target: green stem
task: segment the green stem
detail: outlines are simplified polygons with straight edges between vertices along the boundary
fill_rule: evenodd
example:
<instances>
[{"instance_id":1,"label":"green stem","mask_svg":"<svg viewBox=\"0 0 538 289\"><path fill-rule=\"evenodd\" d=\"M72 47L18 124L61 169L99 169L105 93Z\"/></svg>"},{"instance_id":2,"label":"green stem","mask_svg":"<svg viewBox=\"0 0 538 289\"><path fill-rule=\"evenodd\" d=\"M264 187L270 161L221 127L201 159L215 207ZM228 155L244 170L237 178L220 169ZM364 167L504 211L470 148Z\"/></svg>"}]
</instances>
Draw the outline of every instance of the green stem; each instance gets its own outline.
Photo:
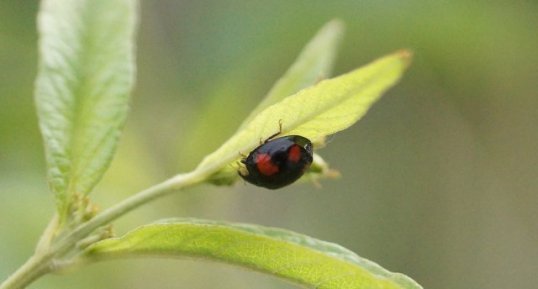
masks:
<instances>
[{"instance_id":1,"label":"green stem","mask_svg":"<svg viewBox=\"0 0 538 289\"><path fill-rule=\"evenodd\" d=\"M22 266L0 285L0 289L13 289L24 288L36 279L49 272L54 258L60 257L74 247L76 243L86 237L96 229L111 222L117 218L138 207L153 200L168 194L174 191L201 183L206 179L210 172L205 170L178 175L161 183L151 187L132 196L103 211L87 222L82 224L55 242L46 250L36 253L31 257Z\"/></svg>"},{"instance_id":2,"label":"green stem","mask_svg":"<svg viewBox=\"0 0 538 289\"><path fill-rule=\"evenodd\" d=\"M59 219L58 214L54 214L41 236L37 244L34 255L38 255L42 253L47 251L50 247L51 243L53 240L57 231L59 223Z\"/></svg>"},{"instance_id":3,"label":"green stem","mask_svg":"<svg viewBox=\"0 0 538 289\"><path fill-rule=\"evenodd\" d=\"M130 211L142 205L167 194L180 189L197 184L205 180L206 176L195 172L179 175L178 175L161 183L151 187L132 196L113 206L97 215L86 223L84 223L62 239L58 241L57 245L52 247L54 251L61 251L71 248L74 243L73 241L77 242L99 227L107 224Z\"/></svg>"},{"instance_id":4,"label":"green stem","mask_svg":"<svg viewBox=\"0 0 538 289\"><path fill-rule=\"evenodd\" d=\"M50 259L47 256L39 254L35 254L28 259L24 264L7 279L0 285L0 289L15 288L23 288L30 284L31 282L40 277L48 272L47 264Z\"/></svg>"}]
</instances>

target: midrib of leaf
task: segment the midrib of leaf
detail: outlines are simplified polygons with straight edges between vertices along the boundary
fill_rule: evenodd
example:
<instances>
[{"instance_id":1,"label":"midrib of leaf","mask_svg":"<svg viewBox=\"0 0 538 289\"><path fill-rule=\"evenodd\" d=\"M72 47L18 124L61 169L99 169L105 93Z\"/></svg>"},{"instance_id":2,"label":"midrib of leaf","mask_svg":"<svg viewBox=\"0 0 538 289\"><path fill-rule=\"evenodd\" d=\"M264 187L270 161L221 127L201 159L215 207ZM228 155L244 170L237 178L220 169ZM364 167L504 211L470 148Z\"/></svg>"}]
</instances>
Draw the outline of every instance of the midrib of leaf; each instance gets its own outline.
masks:
<instances>
[{"instance_id":1,"label":"midrib of leaf","mask_svg":"<svg viewBox=\"0 0 538 289\"><path fill-rule=\"evenodd\" d=\"M80 175L82 155L84 141L82 141L85 131L81 128L83 128L84 119L87 119L88 111L83 109L88 106L90 97L88 97L87 88L87 83L86 79L91 76L89 65L91 65L88 55L91 55L95 45L92 45L90 34L91 29L86 25L79 25L79 40L75 43L81 43L78 54L81 56L80 61L80 65L73 69L78 78L77 82L83 85L77 85L74 91L75 95L86 96L84 97L75 97L74 105L75 105L74 115L72 117L73 126L70 133L73 143L73 149L71 153L72 167L77 169L77 171L70 170L70 174L68 178L69 182L67 186L68 192L74 192L76 183L78 182L78 176ZM80 7L82 10L82 23L92 23L91 18L92 13L89 11L88 6Z\"/></svg>"},{"instance_id":2,"label":"midrib of leaf","mask_svg":"<svg viewBox=\"0 0 538 289\"><path fill-rule=\"evenodd\" d=\"M85 134L91 129L91 115L95 110L96 103L100 103L103 94L94 88L95 87L105 91L110 85L110 80L104 82L97 77L104 74L101 70L109 69L106 65L99 57L101 50L97 40L101 37L112 39L111 37L99 35L100 33L109 34L117 34L116 27L113 26L104 31L96 29L94 25L81 25L79 43L82 44L79 51L80 59L79 69L76 69L76 75L80 76L79 81L80 84L75 91L75 94L83 97L75 97L75 114L73 118L74 125L71 132L73 139L73 149L71 157L73 160L73 167L77 170L72 170L68 187L68 191L72 193L76 193L76 187L79 182L79 178L85 169L88 162L95 156L97 151L102 149L102 144L109 139L110 134L115 132L116 126L111 126L105 131L101 132L99 141L95 143L92 150L88 150L86 146L87 142ZM98 23L95 19L101 13L106 13L99 10L99 5L91 5L91 1L90 4L80 8L82 12L81 23Z\"/></svg>"}]
</instances>

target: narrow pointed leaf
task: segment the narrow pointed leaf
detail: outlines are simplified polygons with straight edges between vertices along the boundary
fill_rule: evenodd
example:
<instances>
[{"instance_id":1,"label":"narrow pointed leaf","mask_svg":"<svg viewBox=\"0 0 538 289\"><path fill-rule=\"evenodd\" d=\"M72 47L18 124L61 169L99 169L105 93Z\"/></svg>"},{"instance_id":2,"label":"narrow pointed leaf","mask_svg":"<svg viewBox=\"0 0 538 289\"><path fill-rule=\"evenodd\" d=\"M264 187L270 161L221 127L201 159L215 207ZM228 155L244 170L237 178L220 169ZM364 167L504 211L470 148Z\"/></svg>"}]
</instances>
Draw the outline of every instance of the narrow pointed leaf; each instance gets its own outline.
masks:
<instances>
[{"instance_id":1,"label":"narrow pointed leaf","mask_svg":"<svg viewBox=\"0 0 538 289\"><path fill-rule=\"evenodd\" d=\"M57 206L61 219L65 218L66 212L74 194L87 194L101 178L110 162L127 115L130 91L133 85L135 69L134 58L134 38L136 22L137 4L135 0L43 0L38 18L40 63L36 86L35 97L41 131L44 139L48 169L49 186L56 196Z\"/></svg>"},{"instance_id":2,"label":"narrow pointed leaf","mask_svg":"<svg viewBox=\"0 0 538 289\"><path fill-rule=\"evenodd\" d=\"M323 81L314 86L307 88L268 107L262 111L218 149L204 159L197 168L209 173L217 171L226 165L234 162L240 157L239 152L249 152L259 144L260 141L279 131L279 121L283 122L281 135L298 134L316 142L331 134L338 132L350 126L361 118L371 106L384 92L398 81L410 62L411 54L407 51L401 51L394 54L386 56L370 64L351 72L335 78Z\"/></svg>"},{"instance_id":3,"label":"narrow pointed leaf","mask_svg":"<svg viewBox=\"0 0 538 289\"><path fill-rule=\"evenodd\" d=\"M140 227L122 237L100 241L88 249L86 256L90 261L132 256L194 257L229 263L250 269L274 275L309 287L321 289L365 289L369 288L398 289L418 289L423 288L405 275L391 272L370 261L360 257L343 247L285 230L245 224L238 224L192 219L175 219Z\"/></svg>"},{"instance_id":4,"label":"narrow pointed leaf","mask_svg":"<svg viewBox=\"0 0 538 289\"><path fill-rule=\"evenodd\" d=\"M269 106L278 102L288 96L292 95L300 90L313 85L319 81L330 76L333 67L337 49L343 34L344 27L342 22L338 20L332 20L323 26L310 42L305 46L298 57L293 64L279 80L275 84L266 96L244 121L241 127L243 127L262 111Z\"/></svg>"}]
</instances>

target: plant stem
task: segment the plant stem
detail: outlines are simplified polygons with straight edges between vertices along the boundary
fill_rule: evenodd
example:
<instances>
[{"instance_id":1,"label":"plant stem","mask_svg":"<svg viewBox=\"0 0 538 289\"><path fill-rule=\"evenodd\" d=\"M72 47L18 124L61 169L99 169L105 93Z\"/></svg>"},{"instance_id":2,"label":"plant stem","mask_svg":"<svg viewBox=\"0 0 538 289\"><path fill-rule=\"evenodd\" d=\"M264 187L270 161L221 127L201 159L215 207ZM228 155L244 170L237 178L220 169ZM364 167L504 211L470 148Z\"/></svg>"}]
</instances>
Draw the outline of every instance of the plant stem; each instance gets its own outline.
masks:
<instances>
[{"instance_id":1,"label":"plant stem","mask_svg":"<svg viewBox=\"0 0 538 289\"><path fill-rule=\"evenodd\" d=\"M16 271L3 282L0 286L0 288L4 289L11 288L23 288L30 284L34 280L47 273L48 270L46 266L49 260L45 255L38 254L34 254Z\"/></svg>"},{"instance_id":2,"label":"plant stem","mask_svg":"<svg viewBox=\"0 0 538 289\"><path fill-rule=\"evenodd\" d=\"M15 272L10 276L0 285L0 289L13 289L24 288L36 279L49 272L50 272L50 266L54 258L60 257L74 247L76 243L86 237L96 229L111 222L117 218L144 204L174 191L201 183L205 180L210 172L206 171L195 171L189 173L178 175L129 197L113 206L103 211L87 222L80 225L62 238L53 242L48 249L40 249L44 251L37 252L31 257Z\"/></svg>"},{"instance_id":3,"label":"plant stem","mask_svg":"<svg viewBox=\"0 0 538 289\"><path fill-rule=\"evenodd\" d=\"M52 241L53 240L58 228L59 223L59 218L57 212L51 219L45 229L40 238L38 242L35 250L36 254L41 254L42 252L46 252L50 246Z\"/></svg>"},{"instance_id":4,"label":"plant stem","mask_svg":"<svg viewBox=\"0 0 538 289\"><path fill-rule=\"evenodd\" d=\"M62 239L59 240L55 247L54 245L52 250L62 251L70 248L74 245L73 240L77 242L96 229L111 222L117 218L138 207L155 199L177 190L200 183L205 179L205 177L195 172L178 175L161 183L151 187L128 198L100 213L87 222L82 224Z\"/></svg>"}]
</instances>

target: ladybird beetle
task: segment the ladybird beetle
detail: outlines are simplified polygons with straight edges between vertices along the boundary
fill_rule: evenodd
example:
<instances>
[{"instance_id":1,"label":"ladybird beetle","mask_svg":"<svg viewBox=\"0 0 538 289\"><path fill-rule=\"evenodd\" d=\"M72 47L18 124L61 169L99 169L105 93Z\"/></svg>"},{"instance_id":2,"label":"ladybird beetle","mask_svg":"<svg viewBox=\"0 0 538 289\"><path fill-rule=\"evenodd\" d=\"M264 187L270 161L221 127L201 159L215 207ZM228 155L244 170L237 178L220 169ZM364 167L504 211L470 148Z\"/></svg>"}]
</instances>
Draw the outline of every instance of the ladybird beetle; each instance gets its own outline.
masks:
<instances>
[{"instance_id":1,"label":"ladybird beetle","mask_svg":"<svg viewBox=\"0 0 538 289\"><path fill-rule=\"evenodd\" d=\"M270 138L256 148L245 158L240 161L245 165L247 173L239 171L239 175L245 180L255 185L271 189L277 189L283 187L292 183L299 179L310 166L313 160L313 147L311 141L304 137L297 135L290 135L272 139Z\"/></svg>"}]
</instances>

